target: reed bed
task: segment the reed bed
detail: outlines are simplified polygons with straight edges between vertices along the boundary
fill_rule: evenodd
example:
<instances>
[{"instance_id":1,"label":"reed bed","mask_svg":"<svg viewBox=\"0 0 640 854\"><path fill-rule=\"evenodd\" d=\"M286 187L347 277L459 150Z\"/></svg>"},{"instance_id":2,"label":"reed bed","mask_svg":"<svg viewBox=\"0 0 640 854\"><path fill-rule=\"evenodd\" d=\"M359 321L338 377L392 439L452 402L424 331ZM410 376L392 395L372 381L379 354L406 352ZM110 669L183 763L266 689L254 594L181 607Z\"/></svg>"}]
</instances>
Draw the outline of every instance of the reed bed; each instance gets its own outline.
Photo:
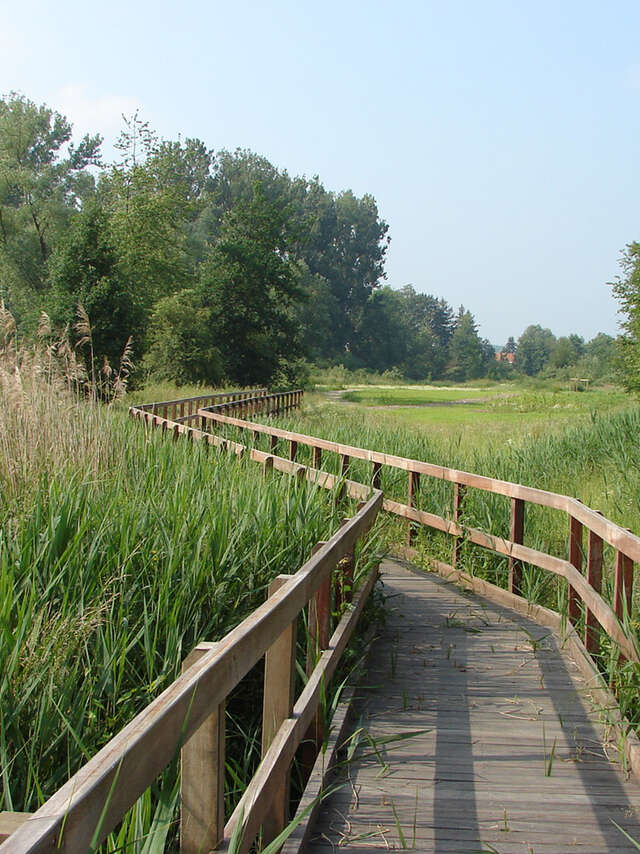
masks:
<instances>
[{"instance_id":1,"label":"reed bed","mask_svg":"<svg viewBox=\"0 0 640 854\"><path fill-rule=\"evenodd\" d=\"M198 641L220 639L264 599L269 582L277 574L295 572L308 557L314 544L330 536L349 507L338 509L331 493L274 473L264 482L256 465L186 442L169 442L160 431L148 431L117 408L87 399L79 365L77 378L67 376L66 354L41 344L27 349L6 336L0 351L0 755L3 810L34 810L179 674L182 660ZM167 838L174 839L178 771L176 764L148 791L105 845L105 851L160 851ZM228 810L233 806L259 760L259 733L253 710L260 707L260 673L253 673L229 704Z\"/></svg>"}]
</instances>

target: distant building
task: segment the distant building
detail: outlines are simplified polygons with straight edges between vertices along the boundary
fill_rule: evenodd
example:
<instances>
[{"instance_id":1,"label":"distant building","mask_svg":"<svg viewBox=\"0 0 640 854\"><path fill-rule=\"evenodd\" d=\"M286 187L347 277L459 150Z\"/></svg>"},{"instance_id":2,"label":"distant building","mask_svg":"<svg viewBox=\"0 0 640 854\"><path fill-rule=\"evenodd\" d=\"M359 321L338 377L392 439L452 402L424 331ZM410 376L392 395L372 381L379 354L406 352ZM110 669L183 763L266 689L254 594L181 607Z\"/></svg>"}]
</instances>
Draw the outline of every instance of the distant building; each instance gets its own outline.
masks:
<instances>
[{"instance_id":1,"label":"distant building","mask_svg":"<svg viewBox=\"0 0 640 854\"><path fill-rule=\"evenodd\" d=\"M511 364L515 363L515 353L508 353L504 352L496 352L495 357L497 361L505 361Z\"/></svg>"}]
</instances>

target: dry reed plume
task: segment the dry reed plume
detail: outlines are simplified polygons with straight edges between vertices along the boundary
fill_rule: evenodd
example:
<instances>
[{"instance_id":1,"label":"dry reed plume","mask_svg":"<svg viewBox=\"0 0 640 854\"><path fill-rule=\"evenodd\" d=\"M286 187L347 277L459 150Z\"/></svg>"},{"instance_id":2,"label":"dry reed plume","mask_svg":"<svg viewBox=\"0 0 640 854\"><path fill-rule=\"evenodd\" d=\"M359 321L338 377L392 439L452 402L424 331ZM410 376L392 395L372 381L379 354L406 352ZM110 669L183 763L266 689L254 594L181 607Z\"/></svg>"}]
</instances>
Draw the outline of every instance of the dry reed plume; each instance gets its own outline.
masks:
<instances>
[{"instance_id":1,"label":"dry reed plume","mask_svg":"<svg viewBox=\"0 0 640 854\"><path fill-rule=\"evenodd\" d=\"M42 478L67 469L69 459L74 461L73 469L82 470L87 478L95 477L103 463L108 463L112 443L105 408L98 401L114 402L124 395L129 374L133 367L131 359L131 339L128 340L117 374L105 360L100 377L95 374L89 317L79 305L76 331L81 338L75 348L71 345L67 330L57 336L53 334L48 316L42 312L36 341L26 342L19 339L14 318L0 302L0 494L6 506L20 506L42 482ZM89 344L89 375L78 350Z\"/></svg>"}]
</instances>

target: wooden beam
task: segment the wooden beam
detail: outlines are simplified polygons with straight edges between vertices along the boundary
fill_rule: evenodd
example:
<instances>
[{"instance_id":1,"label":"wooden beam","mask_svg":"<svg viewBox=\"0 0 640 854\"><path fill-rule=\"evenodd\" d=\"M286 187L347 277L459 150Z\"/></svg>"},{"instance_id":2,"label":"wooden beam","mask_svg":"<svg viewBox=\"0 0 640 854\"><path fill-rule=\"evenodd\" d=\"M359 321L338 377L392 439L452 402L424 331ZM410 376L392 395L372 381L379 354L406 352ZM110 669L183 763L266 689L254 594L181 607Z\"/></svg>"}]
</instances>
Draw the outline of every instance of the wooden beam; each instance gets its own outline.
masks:
<instances>
[{"instance_id":1,"label":"wooden beam","mask_svg":"<svg viewBox=\"0 0 640 854\"><path fill-rule=\"evenodd\" d=\"M407 503L409 507L413 507L416 503L420 477L419 473L413 471L409 471L408 484L408 499ZM407 526L407 543L410 547L416 538L417 528L409 519Z\"/></svg>"},{"instance_id":2,"label":"wooden beam","mask_svg":"<svg viewBox=\"0 0 640 854\"><path fill-rule=\"evenodd\" d=\"M225 732L225 703L223 700L204 721L181 750L180 854L199 854L216 848L224 835ZM186 658L182 666L183 674L204 656L218 649L219 643L202 642Z\"/></svg>"},{"instance_id":3,"label":"wooden beam","mask_svg":"<svg viewBox=\"0 0 640 854\"><path fill-rule=\"evenodd\" d=\"M33 814L29 812L0 811L0 844L7 839L27 821Z\"/></svg>"},{"instance_id":4,"label":"wooden beam","mask_svg":"<svg viewBox=\"0 0 640 854\"><path fill-rule=\"evenodd\" d=\"M578 520L571 516L569 518L569 562L575 567L578 572L582 573L583 553L583 526ZM574 587L569 583L568 617L573 626L577 625L580 616L580 612L579 597Z\"/></svg>"},{"instance_id":5,"label":"wooden beam","mask_svg":"<svg viewBox=\"0 0 640 854\"><path fill-rule=\"evenodd\" d=\"M454 494L453 517L455 523L459 526L462 507L466 490L465 486L456 482L454 485ZM458 567L463 539L461 536L456 536L454 539L452 562L454 568Z\"/></svg>"},{"instance_id":6,"label":"wooden beam","mask_svg":"<svg viewBox=\"0 0 640 854\"><path fill-rule=\"evenodd\" d=\"M432 464L330 441L265 425L257 425L209 412L210 418L242 427L250 426L265 433L289 440L293 439L299 443L360 459L376 462L396 468L459 483L485 491L510 497L567 512L596 533L616 549L624 551L634 562L640 562L640 538L612 522L572 497Z\"/></svg>"},{"instance_id":7,"label":"wooden beam","mask_svg":"<svg viewBox=\"0 0 640 854\"><path fill-rule=\"evenodd\" d=\"M262 757L264 758L277 732L284 721L291 716L293 710L296 656L296 622L293 622L266 652L265 661L262 730ZM288 821L289 813L289 773L273 786L271 805L263 820L263 843L267 844L280 834ZM279 575L270 583L268 595L272 596L291 579L291 575Z\"/></svg>"},{"instance_id":8,"label":"wooden beam","mask_svg":"<svg viewBox=\"0 0 640 854\"><path fill-rule=\"evenodd\" d=\"M511 498L511 505L510 530L510 538L512 542L519 544L523 544L524 535L525 505L524 500L517 498ZM523 565L520 560L510 555L509 560L509 591L517 595L522 595L522 573Z\"/></svg>"},{"instance_id":9,"label":"wooden beam","mask_svg":"<svg viewBox=\"0 0 640 854\"><path fill-rule=\"evenodd\" d=\"M589 531L589 539L587 565L587 581L591 589L600 595L602 584L603 546L603 540L593 531ZM585 646L588 652L592 655L599 652L599 632L597 616L588 606L585 613Z\"/></svg>"},{"instance_id":10,"label":"wooden beam","mask_svg":"<svg viewBox=\"0 0 640 854\"><path fill-rule=\"evenodd\" d=\"M632 611L633 583L633 561L622 552L618 551L616 555L615 585L614 592L614 609L616 614L621 621L625 618L630 618Z\"/></svg>"}]
</instances>

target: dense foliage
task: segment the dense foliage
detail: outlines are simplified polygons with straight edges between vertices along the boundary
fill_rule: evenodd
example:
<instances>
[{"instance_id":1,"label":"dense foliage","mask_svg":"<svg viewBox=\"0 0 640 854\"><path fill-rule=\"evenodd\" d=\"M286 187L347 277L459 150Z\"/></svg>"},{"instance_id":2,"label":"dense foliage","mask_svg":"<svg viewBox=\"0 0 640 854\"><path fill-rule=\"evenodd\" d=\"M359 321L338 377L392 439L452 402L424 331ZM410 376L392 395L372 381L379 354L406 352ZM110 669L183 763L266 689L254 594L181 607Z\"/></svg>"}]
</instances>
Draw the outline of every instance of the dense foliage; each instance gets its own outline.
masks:
<instances>
[{"instance_id":1,"label":"dense foliage","mask_svg":"<svg viewBox=\"0 0 640 854\"><path fill-rule=\"evenodd\" d=\"M120 157L113 165L100 163L100 137L86 137L76 146L71 145L71 126L63 116L14 93L0 102L0 296L24 333L34 333L41 309L46 310L56 327L74 328L78 303L86 309L93 331L93 353L97 366L116 365L131 335L135 362L159 379L190 382L285 385L302 380L305 362L381 372L393 370L412 380L439 379L461 381L487 375L497 379L519 372L566 371L570 367L595 379L610 374L612 349L601 335L592 353L578 336L556 339L550 331L530 325L517 343L510 337L499 360L491 343L481 338L473 315L462 306L456 312L444 299L416 292L411 285L396 290L384 284L388 229L371 195L327 191L318 178L292 177L252 151L213 152L200 140L161 141L137 114L128 119L116 147Z\"/></svg>"},{"instance_id":2,"label":"dense foliage","mask_svg":"<svg viewBox=\"0 0 640 854\"><path fill-rule=\"evenodd\" d=\"M622 368L627 388L636 391L640 390L640 243L634 242L626 246L620 262L622 274L613 284L613 289L621 305L621 312L624 316L623 326L624 334L622 338L620 347Z\"/></svg>"}]
</instances>

